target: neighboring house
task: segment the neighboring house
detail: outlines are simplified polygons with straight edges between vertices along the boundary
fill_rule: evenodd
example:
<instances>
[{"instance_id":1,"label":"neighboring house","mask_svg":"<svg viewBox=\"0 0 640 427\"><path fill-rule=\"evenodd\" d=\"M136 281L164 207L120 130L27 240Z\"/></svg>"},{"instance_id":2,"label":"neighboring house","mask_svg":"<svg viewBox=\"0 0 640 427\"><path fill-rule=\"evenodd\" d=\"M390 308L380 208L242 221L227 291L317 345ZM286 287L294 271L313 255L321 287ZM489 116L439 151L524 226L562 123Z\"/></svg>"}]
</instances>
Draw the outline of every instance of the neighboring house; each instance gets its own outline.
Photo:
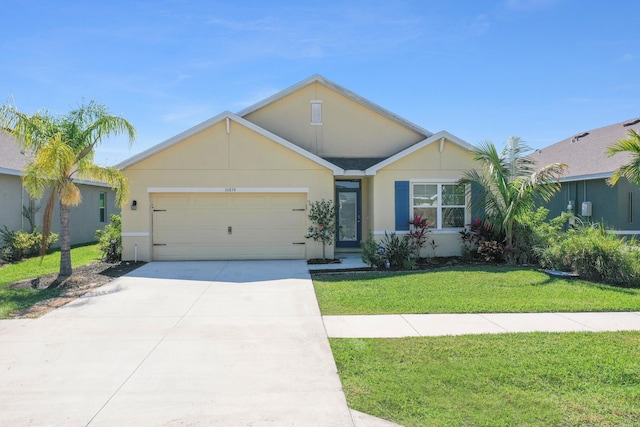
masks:
<instances>
[{"instance_id":1,"label":"neighboring house","mask_svg":"<svg viewBox=\"0 0 640 427\"><path fill-rule=\"evenodd\" d=\"M0 227L6 226L12 230L29 230L30 225L28 221L23 215L23 206L32 212L40 231L42 231L42 218L47 198L47 194L40 200L31 200L22 183L22 177L24 168L30 161L29 157L23 153L13 137L6 133L0 131ZM84 182L80 181L79 186L82 197L82 202L79 206L71 208L71 244L77 244L95 241L95 231L104 228L111 214L119 214L120 210L115 207L115 195L113 190L104 184ZM59 209L57 203L53 215L52 232L59 233Z\"/></svg>"},{"instance_id":2,"label":"neighboring house","mask_svg":"<svg viewBox=\"0 0 640 427\"><path fill-rule=\"evenodd\" d=\"M324 199L335 201L340 229L335 247L340 248L358 248L371 230L378 239L386 232L407 233L412 216L419 213L429 219L439 256L460 254L459 230L470 220L463 187L455 184L466 171L474 167L471 145L445 131L434 134L390 112L319 75L315 75L236 114L224 112L117 165L129 179L131 192L128 206L123 208L123 259L156 260L319 258L322 254L322 245L305 238L308 226L308 202ZM328 249L327 256L333 256L333 246Z\"/></svg>"},{"instance_id":3,"label":"neighboring house","mask_svg":"<svg viewBox=\"0 0 640 427\"><path fill-rule=\"evenodd\" d=\"M630 129L640 132L640 118L627 121L580 133L537 151L531 156L539 166L557 162L568 164L567 174L561 180L562 188L546 206L550 209L550 218L556 217L562 212L569 212L584 217L587 221L601 223L619 234L628 235L640 234L640 192L638 187L622 177L614 188L605 182L617 168L629 161L629 155L622 153L607 157L606 148L621 139L627 138Z\"/></svg>"}]
</instances>

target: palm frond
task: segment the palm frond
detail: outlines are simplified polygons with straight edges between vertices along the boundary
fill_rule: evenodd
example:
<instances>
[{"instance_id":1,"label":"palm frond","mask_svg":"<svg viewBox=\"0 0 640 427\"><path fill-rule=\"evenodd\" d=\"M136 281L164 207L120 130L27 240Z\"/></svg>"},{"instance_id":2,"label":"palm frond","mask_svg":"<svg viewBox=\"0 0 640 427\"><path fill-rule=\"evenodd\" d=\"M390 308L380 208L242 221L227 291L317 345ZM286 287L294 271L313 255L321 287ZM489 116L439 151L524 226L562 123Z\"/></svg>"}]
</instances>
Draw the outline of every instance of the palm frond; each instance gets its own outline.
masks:
<instances>
[{"instance_id":1,"label":"palm frond","mask_svg":"<svg viewBox=\"0 0 640 427\"><path fill-rule=\"evenodd\" d=\"M44 142L56 132L55 126L53 118L46 113L37 112L33 115L29 115L19 111L16 107L4 105L0 110L0 128L8 132L17 137L18 142L27 150L32 152L36 152Z\"/></svg>"},{"instance_id":2,"label":"palm frond","mask_svg":"<svg viewBox=\"0 0 640 427\"><path fill-rule=\"evenodd\" d=\"M640 134L632 129L628 131L629 138L618 140L611 146L607 147L608 158L617 154L626 152L630 154L630 160L627 164L623 165L614 171L611 177L607 178L607 183L612 186L616 184L623 177L630 181L640 186Z\"/></svg>"},{"instance_id":3,"label":"palm frond","mask_svg":"<svg viewBox=\"0 0 640 427\"><path fill-rule=\"evenodd\" d=\"M117 206L122 207L129 197L129 188L126 176L119 170L113 167L104 167L91 163L82 164L82 167L78 169L78 173L84 178L105 183L109 185L116 192L116 198L115 202Z\"/></svg>"}]
</instances>

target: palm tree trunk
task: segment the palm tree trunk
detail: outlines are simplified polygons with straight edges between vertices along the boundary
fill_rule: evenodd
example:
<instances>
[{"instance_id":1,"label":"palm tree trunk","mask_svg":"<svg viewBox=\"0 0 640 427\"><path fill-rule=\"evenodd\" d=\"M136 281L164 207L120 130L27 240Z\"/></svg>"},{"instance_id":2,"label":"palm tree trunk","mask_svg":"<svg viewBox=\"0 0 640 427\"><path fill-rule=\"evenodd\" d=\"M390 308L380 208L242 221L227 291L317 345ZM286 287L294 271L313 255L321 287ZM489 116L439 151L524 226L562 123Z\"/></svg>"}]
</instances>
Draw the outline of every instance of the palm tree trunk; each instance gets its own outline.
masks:
<instances>
[{"instance_id":1,"label":"palm tree trunk","mask_svg":"<svg viewBox=\"0 0 640 427\"><path fill-rule=\"evenodd\" d=\"M59 276L67 277L72 275L72 269L70 249L70 207L60 202L60 222L61 226L60 233L60 250L61 255Z\"/></svg>"}]
</instances>

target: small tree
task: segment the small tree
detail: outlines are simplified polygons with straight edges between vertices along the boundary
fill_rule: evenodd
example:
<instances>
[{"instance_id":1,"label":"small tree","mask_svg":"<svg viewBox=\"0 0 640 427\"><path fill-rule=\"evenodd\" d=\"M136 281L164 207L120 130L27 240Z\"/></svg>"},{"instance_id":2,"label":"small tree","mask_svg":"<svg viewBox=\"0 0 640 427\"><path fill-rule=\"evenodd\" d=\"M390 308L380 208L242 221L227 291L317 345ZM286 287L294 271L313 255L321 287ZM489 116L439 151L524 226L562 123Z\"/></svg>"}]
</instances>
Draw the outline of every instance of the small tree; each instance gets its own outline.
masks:
<instances>
[{"instance_id":1,"label":"small tree","mask_svg":"<svg viewBox=\"0 0 640 427\"><path fill-rule=\"evenodd\" d=\"M308 216L313 225L309 226L306 238L310 238L318 242L322 242L323 248L322 255L323 259L326 259L325 250L327 244L332 244L335 238L336 230L336 224L335 207L333 201L329 201L322 199L323 200L308 203L310 207Z\"/></svg>"}]
</instances>

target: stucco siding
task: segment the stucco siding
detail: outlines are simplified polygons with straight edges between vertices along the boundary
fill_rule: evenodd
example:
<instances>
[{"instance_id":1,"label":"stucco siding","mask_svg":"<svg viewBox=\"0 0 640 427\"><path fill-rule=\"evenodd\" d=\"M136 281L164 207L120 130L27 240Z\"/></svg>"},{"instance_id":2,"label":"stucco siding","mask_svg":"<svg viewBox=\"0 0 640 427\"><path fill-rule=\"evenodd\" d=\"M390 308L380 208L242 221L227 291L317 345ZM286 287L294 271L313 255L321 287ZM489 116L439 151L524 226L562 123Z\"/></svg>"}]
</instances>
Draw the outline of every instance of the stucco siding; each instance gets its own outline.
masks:
<instances>
[{"instance_id":1,"label":"stucco siding","mask_svg":"<svg viewBox=\"0 0 640 427\"><path fill-rule=\"evenodd\" d=\"M71 244L73 245L87 243L96 241L95 234L98 229L103 229L109 222L110 214L120 214L120 209L115 206L115 195L114 191L107 187L98 187L79 184L82 197L82 202L77 206L71 207L70 214ZM48 197L48 193L46 193L41 200L35 202L37 223L42 231L43 216ZM60 234L60 216L59 201L57 200L55 204L52 219L52 232ZM100 221L100 215L99 194L104 191L106 200L105 219L104 223Z\"/></svg>"},{"instance_id":2,"label":"stucco siding","mask_svg":"<svg viewBox=\"0 0 640 427\"><path fill-rule=\"evenodd\" d=\"M95 241L96 230L101 229L108 223L111 214L120 214L120 209L115 206L115 193L110 188L79 184L82 198L82 204L71 208L70 216L71 240L72 245L86 243ZM26 191L22 190L21 176L0 175L0 227L5 225L12 230L28 230L30 225L27 219L22 217L22 206L29 207L29 197ZM48 191L41 200L33 201L35 213L35 224L42 232L43 215L48 196ZM52 218L52 232L60 234L59 203L56 201ZM99 195L103 191L106 197L105 216L105 222L100 222L99 201Z\"/></svg>"},{"instance_id":3,"label":"stucco siding","mask_svg":"<svg viewBox=\"0 0 640 427\"><path fill-rule=\"evenodd\" d=\"M373 195L375 216L372 227L378 239L384 236L384 231L395 231L395 189L394 185L396 181L410 181L428 180L432 182L453 183L462 177L466 171L475 167L472 153L446 141L441 152L439 143L429 145L379 170L373 178ZM438 246L435 253L438 256L449 256L460 255L461 247L458 230L452 229L432 230L429 238L435 240ZM434 255L430 247L421 253L425 256ZM471 220L470 214L467 210L466 224Z\"/></svg>"},{"instance_id":4,"label":"stucco siding","mask_svg":"<svg viewBox=\"0 0 640 427\"><path fill-rule=\"evenodd\" d=\"M426 137L393 121L386 117L318 83L314 83L244 117L246 119L321 157L361 157L365 152L367 157L385 157L390 156L422 140ZM311 100L322 101L322 125L311 125Z\"/></svg>"},{"instance_id":5,"label":"stucco siding","mask_svg":"<svg viewBox=\"0 0 640 427\"><path fill-rule=\"evenodd\" d=\"M0 174L0 227L5 226L12 230L17 230L29 227L25 219L23 222L22 211L22 206L28 206L28 196L22 187L21 177L19 176Z\"/></svg>"},{"instance_id":6,"label":"stucco siding","mask_svg":"<svg viewBox=\"0 0 640 427\"><path fill-rule=\"evenodd\" d=\"M580 216L582 203L589 200L592 204L592 218L584 218L593 222L602 223L605 227L616 230L640 230L640 192L638 186L633 185L623 178L614 187L610 187L604 179L585 180L579 181L563 182L561 189L548 203L544 204L550 211L549 218L554 218L565 212L570 200L574 206L573 213ZM629 193L632 193L631 199L632 205L630 211L629 202Z\"/></svg>"},{"instance_id":7,"label":"stucco siding","mask_svg":"<svg viewBox=\"0 0 640 427\"><path fill-rule=\"evenodd\" d=\"M201 191L218 191L241 192L250 189L261 192L269 192L272 188L286 193L287 189L305 189L307 200L333 199L334 186L333 171L235 122L231 122L230 133L226 133L226 124L221 122L123 170L129 179L131 190L128 206L136 199L138 209L134 211L127 207L123 211L123 259L133 259L137 245L138 260L149 261L152 257L152 210L150 189L156 188L184 189L197 189ZM306 244L306 257L312 258L321 256L322 246L308 240ZM328 252L332 256L332 246Z\"/></svg>"}]
</instances>

